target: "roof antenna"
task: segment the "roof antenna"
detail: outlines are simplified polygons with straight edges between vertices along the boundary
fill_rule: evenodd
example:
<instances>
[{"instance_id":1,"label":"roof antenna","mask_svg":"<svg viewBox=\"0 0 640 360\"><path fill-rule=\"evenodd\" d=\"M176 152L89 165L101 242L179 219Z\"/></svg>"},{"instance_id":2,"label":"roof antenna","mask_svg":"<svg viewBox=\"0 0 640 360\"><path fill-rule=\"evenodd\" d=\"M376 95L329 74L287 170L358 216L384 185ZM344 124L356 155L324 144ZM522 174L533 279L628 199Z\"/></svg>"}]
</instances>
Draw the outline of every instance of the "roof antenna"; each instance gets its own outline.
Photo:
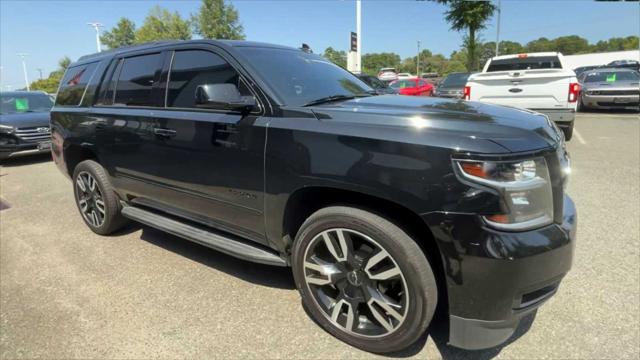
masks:
<instances>
[{"instance_id":1,"label":"roof antenna","mask_svg":"<svg viewBox=\"0 0 640 360\"><path fill-rule=\"evenodd\" d=\"M302 43L302 45L300 49L301 50L307 53L313 53L312 49L310 48L308 44L304 43Z\"/></svg>"}]
</instances>

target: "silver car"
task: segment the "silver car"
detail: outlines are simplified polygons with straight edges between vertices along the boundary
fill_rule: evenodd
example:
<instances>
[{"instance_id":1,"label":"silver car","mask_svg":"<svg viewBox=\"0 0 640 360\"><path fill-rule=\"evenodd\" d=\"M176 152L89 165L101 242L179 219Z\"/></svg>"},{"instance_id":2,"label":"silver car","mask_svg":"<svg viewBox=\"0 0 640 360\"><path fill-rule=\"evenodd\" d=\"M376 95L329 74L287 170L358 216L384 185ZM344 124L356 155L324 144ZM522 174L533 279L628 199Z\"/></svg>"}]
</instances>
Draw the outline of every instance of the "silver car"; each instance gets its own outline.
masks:
<instances>
[{"instance_id":1,"label":"silver car","mask_svg":"<svg viewBox=\"0 0 640 360\"><path fill-rule=\"evenodd\" d=\"M632 69L616 68L601 68L583 72L578 78L582 88L579 104L578 105L580 110L591 109L622 109L639 110L640 96L640 74Z\"/></svg>"}]
</instances>

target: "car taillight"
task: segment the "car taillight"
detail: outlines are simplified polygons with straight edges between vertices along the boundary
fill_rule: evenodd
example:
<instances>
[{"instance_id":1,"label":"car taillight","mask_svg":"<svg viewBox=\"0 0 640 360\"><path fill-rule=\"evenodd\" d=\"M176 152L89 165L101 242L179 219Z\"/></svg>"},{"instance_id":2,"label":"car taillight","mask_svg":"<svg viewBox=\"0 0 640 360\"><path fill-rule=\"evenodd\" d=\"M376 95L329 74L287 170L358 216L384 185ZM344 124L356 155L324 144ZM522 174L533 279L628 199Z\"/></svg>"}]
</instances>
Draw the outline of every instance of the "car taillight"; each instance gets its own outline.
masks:
<instances>
[{"instance_id":1,"label":"car taillight","mask_svg":"<svg viewBox=\"0 0 640 360\"><path fill-rule=\"evenodd\" d=\"M569 87L569 91L568 102L576 102L578 98L580 91L580 85L577 83L570 83Z\"/></svg>"},{"instance_id":2,"label":"car taillight","mask_svg":"<svg viewBox=\"0 0 640 360\"><path fill-rule=\"evenodd\" d=\"M463 98L466 100L470 100L470 96L471 88L470 86L466 86L464 87Z\"/></svg>"}]
</instances>

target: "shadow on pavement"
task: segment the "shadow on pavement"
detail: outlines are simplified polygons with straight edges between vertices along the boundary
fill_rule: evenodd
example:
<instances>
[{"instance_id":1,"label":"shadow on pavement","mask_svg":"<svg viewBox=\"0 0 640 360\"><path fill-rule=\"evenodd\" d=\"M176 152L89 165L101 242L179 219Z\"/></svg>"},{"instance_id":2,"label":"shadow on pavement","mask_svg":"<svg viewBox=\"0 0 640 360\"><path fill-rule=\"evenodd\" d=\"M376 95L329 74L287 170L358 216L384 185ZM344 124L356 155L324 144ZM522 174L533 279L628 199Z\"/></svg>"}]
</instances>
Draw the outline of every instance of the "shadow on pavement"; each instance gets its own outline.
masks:
<instances>
[{"instance_id":1,"label":"shadow on pavement","mask_svg":"<svg viewBox=\"0 0 640 360\"><path fill-rule=\"evenodd\" d=\"M142 234L140 238L147 242L195 261L207 266L254 284L259 285L283 289L295 289L295 285L293 280L293 276L289 268L271 266L244 261L195 243L152 228L135 224L126 227L114 235L122 235L130 233L142 228Z\"/></svg>"},{"instance_id":2,"label":"shadow on pavement","mask_svg":"<svg viewBox=\"0 0 640 360\"><path fill-rule=\"evenodd\" d=\"M13 167L29 165L50 161L52 161L51 153L43 153L41 154L37 154L6 159L0 161L0 167Z\"/></svg>"}]
</instances>

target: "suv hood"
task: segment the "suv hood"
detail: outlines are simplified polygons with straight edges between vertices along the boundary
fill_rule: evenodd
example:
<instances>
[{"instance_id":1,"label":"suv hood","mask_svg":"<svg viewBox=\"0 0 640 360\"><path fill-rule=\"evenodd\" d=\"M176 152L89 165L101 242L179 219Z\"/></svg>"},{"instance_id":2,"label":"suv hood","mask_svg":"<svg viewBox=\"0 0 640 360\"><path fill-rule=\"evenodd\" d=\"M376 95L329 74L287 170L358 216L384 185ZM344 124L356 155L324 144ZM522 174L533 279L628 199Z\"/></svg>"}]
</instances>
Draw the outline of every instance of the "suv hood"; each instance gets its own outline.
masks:
<instances>
[{"instance_id":1,"label":"suv hood","mask_svg":"<svg viewBox=\"0 0 640 360\"><path fill-rule=\"evenodd\" d=\"M13 126L17 128L34 127L49 127L50 116L50 112L26 112L22 113L19 113L0 115L0 125Z\"/></svg>"},{"instance_id":2,"label":"suv hood","mask_svg":"<svg viewBox=\"0 0 640 360\"><path fill-rule=\"evenodd\" d=\"M414 133L420 133L422 137L429 137L428 144L453 148L460 151L485 152L523 152L556 146L561 138L560 131L546 116L529 110L469 101L435 98L389 95L382 95L355 99L337 103L330 103L313 107L313 111L320 120L333 120L368 126L376 126L408 129ZM488 146L487 142L493 143L494 147ZM499 150L494 146L499 144Z\"/></svg>"}]
</instances>

